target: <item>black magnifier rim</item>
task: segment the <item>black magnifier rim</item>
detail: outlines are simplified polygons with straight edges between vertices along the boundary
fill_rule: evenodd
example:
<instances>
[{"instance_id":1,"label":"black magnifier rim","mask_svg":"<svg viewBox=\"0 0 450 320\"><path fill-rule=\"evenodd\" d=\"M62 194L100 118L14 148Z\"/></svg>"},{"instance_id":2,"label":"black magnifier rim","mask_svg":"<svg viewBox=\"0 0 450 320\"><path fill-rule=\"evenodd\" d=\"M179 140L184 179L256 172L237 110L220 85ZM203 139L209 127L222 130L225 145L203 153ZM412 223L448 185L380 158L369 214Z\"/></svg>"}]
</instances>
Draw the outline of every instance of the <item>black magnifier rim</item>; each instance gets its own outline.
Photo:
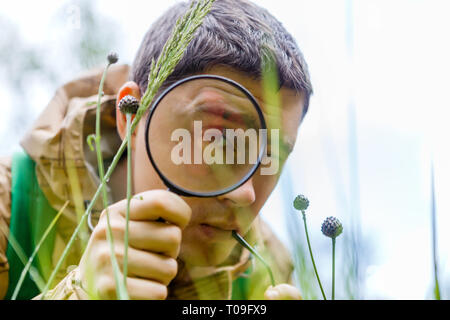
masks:
<instances>
[{"instance_id":1,"label":"black magnifier rim","mask_svg":"<svg viewBox=\"0 0 450 320\"><path fill-rule=\"evenodd\" d=\"M230 192L238 188L251 178L260 165L266 149L267 139L265 136L262 145L260 149L257 161L251 170L237 183L230 187L214 192L197 192L188 190L172 183L160 170L156 164L152 156L148 139L148 133L150 122L158 105L167 94L175 88L189 81L200 79L210 79L219 80L231 85L242 91L252 103L256 110L261 124L261 129L267 129L266 123L260 106L251 93L244 87L240 84L228 78L222 76L206 74L195 75L184 78L176 82L163 91L163 92L154 102L151 107L149 116L147 118L146 123L145 134L146 151L149 159L157 173L169 190L179 195L184 196L200 197L201 198L219 196Z\"/></svg>"}]
</instances>

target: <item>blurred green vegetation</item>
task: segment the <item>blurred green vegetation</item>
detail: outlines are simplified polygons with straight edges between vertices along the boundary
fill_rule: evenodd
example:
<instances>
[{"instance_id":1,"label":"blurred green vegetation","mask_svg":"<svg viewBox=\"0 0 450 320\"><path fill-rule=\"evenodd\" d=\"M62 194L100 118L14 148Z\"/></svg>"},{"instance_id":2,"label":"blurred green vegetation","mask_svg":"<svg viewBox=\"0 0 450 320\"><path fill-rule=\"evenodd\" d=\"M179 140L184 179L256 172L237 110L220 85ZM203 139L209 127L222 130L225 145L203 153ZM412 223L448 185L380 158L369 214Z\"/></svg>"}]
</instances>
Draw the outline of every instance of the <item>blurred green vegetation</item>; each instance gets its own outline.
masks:
<instances>
[{"instance_id":1,"label":"blurred green vegetation","mask_svg":"<svg viewBox=\"0 0 450 320\"><path fill-rule=\"evenodd\" d=\"M3 94L7 94L9 105L4 106L9 110L15 110L9 116L6 127L1 130L0 134L7 138L0 145L0 154L9 154L35 118L48 102L36 101L36 95L51 96L55 90L65 82L70 80L78 74L90 68L103 65L107 54L110 50L120 51L118 37L120 29L117 23L100 12L96 7L94 2L85 0L63 2L52 18L49 27L65 31L56 33L56 39L47 39L38 45L31 43L22 34L19 26L8 17L0 14L0 29L2 33L0 40L0 79L3 89ZM71 25L71 19L79 19L76 25Z\"/></svg>"}]
</instances>

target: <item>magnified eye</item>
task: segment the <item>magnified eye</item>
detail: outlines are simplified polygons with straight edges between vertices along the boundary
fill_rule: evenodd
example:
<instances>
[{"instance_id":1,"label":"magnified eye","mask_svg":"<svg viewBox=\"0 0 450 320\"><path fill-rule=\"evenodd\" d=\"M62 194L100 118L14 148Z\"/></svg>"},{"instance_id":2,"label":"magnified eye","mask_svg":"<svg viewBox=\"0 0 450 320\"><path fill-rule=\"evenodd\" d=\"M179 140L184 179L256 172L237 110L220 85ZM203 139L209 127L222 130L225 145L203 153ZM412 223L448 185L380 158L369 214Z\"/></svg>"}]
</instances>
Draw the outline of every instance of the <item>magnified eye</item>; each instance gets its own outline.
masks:
<instances>
[{"instance_id":1,"label":"magnified eye","mask_svg":"<svg viewBox=\"0 0 450 320\"><path fill-rule=\"evenodd\" d=\"M227 148L232 146L233 148L232 150L235 152L237 152L237 144L232 141L231 138L227 137L226 130L227 129L223 129L222 132L222 143L224 148Z\"/></svg>"},{"instance_id":2,"label":"magnified eye","mask_svg":"<svg viewBox=\"0 0 450 320\"><path fill-rule=\"evenodd\" d=\"M152 108L152 112L146 124L146 147L149 160L168 187L183 194L208 197L227 192L243 183L248 176L256 172L262 148L259 135L262 130L267 130L261 108L245 88L229 79L206 76L184 79L163 93Z\"/></svg>"},{"instance_id":3,"label":"magnified eye","mask_svg":"<svg viewBox=\"0 0 450 320\"><path fill-rule=\"evenodd\" d=\"M232 134L226 134L226 129L222 129L222 142L224 159L226 159L224 163L236 165L239 164L238 159L242 157L242 152L246 156L249 150L246 142L243 149L238 142L238 138Z\"/></svg>"}]
</instances>

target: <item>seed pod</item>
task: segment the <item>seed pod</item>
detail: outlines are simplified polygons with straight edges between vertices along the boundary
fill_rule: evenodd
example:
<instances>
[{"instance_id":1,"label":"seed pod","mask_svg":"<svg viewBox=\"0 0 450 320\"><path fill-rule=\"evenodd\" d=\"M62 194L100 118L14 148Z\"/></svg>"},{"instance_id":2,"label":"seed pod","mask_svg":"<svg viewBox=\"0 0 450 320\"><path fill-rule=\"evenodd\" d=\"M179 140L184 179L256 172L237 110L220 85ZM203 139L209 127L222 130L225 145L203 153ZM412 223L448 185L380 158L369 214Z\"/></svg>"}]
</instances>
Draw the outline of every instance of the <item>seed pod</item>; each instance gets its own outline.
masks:
<instances>
[{"instance_id":1,"label":"seed pod","mask_svg":"<svg viewBox=\"0 0 450 320\"><path fill-rule=\"evenodd\" d=\"M309 205L309 200L303 195L298 195L294 200L293 204L295 209L303 211L307 209Z\"/></svg>"},{"instance_id":2,"label":"seed pod","mask_svg":"<svg viewBox=\"0 0 450 320\"><path fill-rule=\"evenodd\" d=\"M326 218L322 225L321 229L323 234L328 237L333 238L335 238L340 235L343 231L343 227L341 223L337 218L331 216Z\"/></svg>"},{"instance_id":3,"label":"seed pod","mask_svg":"<svg viewBox=\"0 0 450 320\"><path fill-rule=\"evenodd\" d=\"M107 57L107 59L109 63L109 64L113 64L117 63L119 58L117 53L115 52L110 52Z\"/></svg>"},{"instance_id":4,"label":"seed pod","mask_svg":"<svg viewBox=\"0 0 450 320\"><path fill-rule=\"evenodd\" d=\"M120 101L118 106L121 112L125 114L128 113L132 114L136 114L138 109L139 109L139 102L136 98L131 95L125 95Z\"/></svg>"}]
</instances>

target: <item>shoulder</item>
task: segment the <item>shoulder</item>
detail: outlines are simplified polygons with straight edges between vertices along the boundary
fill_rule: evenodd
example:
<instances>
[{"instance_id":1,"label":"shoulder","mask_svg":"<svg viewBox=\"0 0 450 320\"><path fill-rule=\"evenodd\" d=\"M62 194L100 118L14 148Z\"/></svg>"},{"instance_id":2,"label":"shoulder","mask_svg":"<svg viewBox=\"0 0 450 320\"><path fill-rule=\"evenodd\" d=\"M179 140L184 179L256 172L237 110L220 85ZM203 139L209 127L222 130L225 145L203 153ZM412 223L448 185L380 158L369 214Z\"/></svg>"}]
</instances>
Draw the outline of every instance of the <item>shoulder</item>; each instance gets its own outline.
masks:
<instances>
[{"instance_id":1,"label":"shoulder","mask_svg":"<svg viewBox=\"0 0 450 320\"><path fill-rule=\"evenodd\" d=\"M9 221L10 210L11 196L11 165L12 161L11 157L0 157L0 218L5 219Z\"/></svg>"},{"instance_id":2,"label":"shoulder","mask_svg":"<svg viewBox=\"0 0 450 320\"><path fill-rule=\"evenodd\" d=\"M5 294L8 283L8 264L6 256L7 241L7 237L9 229L11 198L11 163L12 161L10 157L0 157L0 299L2 299Z\"/></svg>"}]
</instances>

